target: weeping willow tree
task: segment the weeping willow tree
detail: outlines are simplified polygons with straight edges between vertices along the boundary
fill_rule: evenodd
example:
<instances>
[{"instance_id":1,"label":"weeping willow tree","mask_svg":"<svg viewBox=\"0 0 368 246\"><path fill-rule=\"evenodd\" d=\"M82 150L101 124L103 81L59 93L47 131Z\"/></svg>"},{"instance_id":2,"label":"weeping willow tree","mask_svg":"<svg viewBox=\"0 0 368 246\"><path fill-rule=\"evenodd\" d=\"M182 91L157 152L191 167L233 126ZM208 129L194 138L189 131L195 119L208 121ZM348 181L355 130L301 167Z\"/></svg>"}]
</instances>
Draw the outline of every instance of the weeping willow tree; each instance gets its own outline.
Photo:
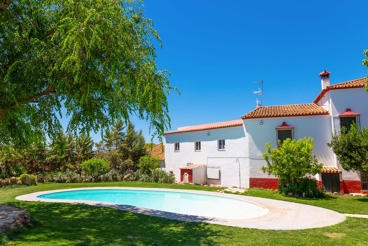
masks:
<instances>
[{"instance_id":1,"label":"weeping willow tree","mask_svg":"<svg viewBox=\"0 0 368 246\"><path fill-rule=\"evenodd\" d=\"M135 114L150 123L150 130L153 136L161 136L170 124L167 96L171 90L177 90L170 85L168 78L169 72L156 68L154 43L161 44L160 38L153 26L153 21L142 14L143 2L138 0L1 0L0 6L0 144L12 143L18 146L25 146L34 141L44 132L50 136L60 131L61 125L58 118L67 116L70 120L68 124L68 131L77 131L86 133L92 130L99 131L109 126L117 119L124 119L128 121L130 115Z\"/></svg>"}]
</instances>

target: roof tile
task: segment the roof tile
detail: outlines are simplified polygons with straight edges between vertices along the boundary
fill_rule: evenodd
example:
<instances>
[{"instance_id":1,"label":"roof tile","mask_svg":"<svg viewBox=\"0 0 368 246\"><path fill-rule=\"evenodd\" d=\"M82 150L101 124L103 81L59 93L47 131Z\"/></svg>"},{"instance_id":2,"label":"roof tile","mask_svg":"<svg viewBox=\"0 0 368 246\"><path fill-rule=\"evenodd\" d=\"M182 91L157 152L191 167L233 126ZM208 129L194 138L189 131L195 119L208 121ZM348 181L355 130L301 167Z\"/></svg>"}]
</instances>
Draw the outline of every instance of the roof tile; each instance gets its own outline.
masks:
<instances>
[{"instance_id":1,"label":"roof tile","mask_svg":"<svg viewBox=\"0 0 368 246\"><path fill-rule=\"evenodd\" d=\"M356 88L360 88L365 87L367 83L367 79L365 78L361 78L357 79L349 81L336 84L328 86L319 93L319 94L314 101L314 103L316 103L324 96L326 92L330 90L343 89Z\"/></svg>"},{"instance_id":2,"label":"roof tile","mask_svg":"<svg viewBox=\"0 0 368 246\"><path fill-rule=\"evenodd\" d=\"M207 124L192 126L182 127L175 131L170 132L166 132L165 135L172 134L188 132L198 131L215 129L231 127L240 126L242 126L242 120L231 120L233 121L220 122Z\"/></svg>"},{"instance_id":3,"label":"roof tile","mask_svg":"<svg viewBox=\"0 0 368 246\"><path fill-rule=\"evenodd\" d=\"M336 174L342 173L342 172L339 168L331 166L323 166L321 170L321 173L325 173Z\"/></svg>"},{"instance_id":4,"label":"roof tile","mask_svg":"<svg viewBox=\"0 0 368 246\"><path fill-rule=\"evenodd\" d=\"M298 104L292 105L270 106L263 106L259 107L248 113L242 116L242 119L263 118L278 117L304 116L321 115L326 115L330 113L329 112L316 104L312 103L310 104Z\"/></svg>"}]
</instances>

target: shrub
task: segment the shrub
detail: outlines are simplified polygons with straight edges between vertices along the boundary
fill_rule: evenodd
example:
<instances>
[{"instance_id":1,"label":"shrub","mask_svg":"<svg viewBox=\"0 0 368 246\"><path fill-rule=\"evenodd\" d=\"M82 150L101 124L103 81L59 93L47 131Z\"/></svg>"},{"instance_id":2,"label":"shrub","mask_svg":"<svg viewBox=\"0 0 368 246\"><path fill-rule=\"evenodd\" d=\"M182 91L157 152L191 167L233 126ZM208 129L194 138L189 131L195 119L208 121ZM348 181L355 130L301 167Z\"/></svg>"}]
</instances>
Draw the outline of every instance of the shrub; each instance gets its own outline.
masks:
<instances>
[{"instance_id":1,"label":"shrub","mask_svg":"<svg viewBox=\"0 0 368 246\"><path fill-rule=\"evenodd\" d=\"M323 164L318 164L318 161L315 155L313 155L313 138L307 138L296 140L288 138L281 143L279 140L279 144L280 148L271 149L271 144L267 142L266 151L263 156L267 163L267 166L262 166L261 170L266 173L274 175L280 179L279 186L279 191L281 194L288 195L290 193L295 196L305 196L310 197L319 196L322 191L317 188L316 181L307 177L307 175L314 175L321 172Z\"/></svg>"},{"instance_id":2,"label":"shrub","mask_svg":"<svg viewBox=\"0 0 368 246\"><path fill-rule=\"evenodd\" d=\"M18 177L22 174L26 173L26 171L22 164L16 163L14 164L8 165L8 168L7 173L1 173L0 178L7 178L14 177L12 176Z\"/></svg>"},{"instance_id":3,"label":"shrub","mask_svg":"<svg viewBox=\"0 0 368 246\"><path fill-rule=\"evenodd\" d=\"M336 155L339 162L344 170L350 171L352 170L359 171L364 173L368 172L368 128L363 126L360 130L357 125L357 124L351 124L349 132L344 126L340 135L337 133L333 134L331 142L327 144L333 150Z\"/></svg>"},{"instance_id":4,"label":"shrub","mask_svg":"<svg viewBox=\"0 0 368 246\"><path fill-rule=\"evenodd\" d=\"M148 174L152 172L154 170L161 167L159 161L159 159L155 158L153 158L150 156L147 155L142 157L139 160L138 167L143 173Z\"/></svg>"},{"instance_id":5,"label":"shrub","mask_svg":"<svg viewBox=\"0 0 368 246\"><path fill-rule=\"evenodd\" d=\"M36 177L34 175L28 174L23 174L21 175L20 175L19 179L21 180L23 184L30 185L35 185L36 183Z\"/></svg>"},{"instance_id":6,"label":"shrub","mask_svg":"<svg viewBox=\"0 0 368 246\"><path fill-rule=\"evenodd\" d=\"M166 183L175 183L175 178L174 174L166 172L163 170L159 169L155 169L151 171L153 172L147 173L145 173L141 170L136 171L134 174L135 179L136 181L147 182Z\"/></svg>"},{"instance_id":7,"label":"shrub","mask_svg":"<svg viewBox=\"0 0 368 246\"><path fill-rule=\"evenodd\" d=\"M279 191L281 194L288 195L292 195L298 197L316 198L320 198L325 196L323 189L318 188L317 182L316 179L308 177L304 177L296 181L295 183L287 184L284 180L280 180L279 187Z\"/></svg>"},{"instance_id":8,"label":"shrub","mask_svg":"<svg viewBox=\"0 0 368 246\"><path fill-rule=\"evenodd\" d=\"M87 176L91 176L96 182L98 178L98 177L109 172L110 167L110 163L108 161L101 159L96 158L92 158L92 159L85 161L81 163L81 169L83 173Z\"/></svg>"}]
</instances>

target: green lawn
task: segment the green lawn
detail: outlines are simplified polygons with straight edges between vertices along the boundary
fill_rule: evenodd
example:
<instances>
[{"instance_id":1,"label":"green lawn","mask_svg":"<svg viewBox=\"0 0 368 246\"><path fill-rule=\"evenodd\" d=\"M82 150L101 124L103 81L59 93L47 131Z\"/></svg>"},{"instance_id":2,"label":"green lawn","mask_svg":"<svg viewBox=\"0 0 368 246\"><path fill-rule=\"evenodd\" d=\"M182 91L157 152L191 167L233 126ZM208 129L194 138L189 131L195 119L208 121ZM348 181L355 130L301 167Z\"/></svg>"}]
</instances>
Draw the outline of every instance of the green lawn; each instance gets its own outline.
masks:
<instances>
[{"instance_id":1,"label":"green lawn","mask_svg":"<svg viewBox=\"0 0 368 246\"><path fill-rule=\"evenodd\" d=\"M184 185L169 185L132 182L121 182L119 183L75 184L41 184L37 186L14 188L0 188L0 204L11 204L28 210L34 220L34 227L12 237L9 245L92 245L325 245L368 245L368 219L348 218L342 223L330 227L293 231L283 231L248 229L207 224L182 222L136 214L113 209L81 205L47 203L25 202L17 201L13 198L19 195L37 191L67 188L103 186L118 186L193 189L215 191L219 188ZM260 190L251 190L246 192L246 195L250 195L304 203L324 207L329 207L334 210L346 213L361 213L368 214L368 198L332 196L327 199L310 200L281 197L277 192Z\"/></svg>"}]
</instances>

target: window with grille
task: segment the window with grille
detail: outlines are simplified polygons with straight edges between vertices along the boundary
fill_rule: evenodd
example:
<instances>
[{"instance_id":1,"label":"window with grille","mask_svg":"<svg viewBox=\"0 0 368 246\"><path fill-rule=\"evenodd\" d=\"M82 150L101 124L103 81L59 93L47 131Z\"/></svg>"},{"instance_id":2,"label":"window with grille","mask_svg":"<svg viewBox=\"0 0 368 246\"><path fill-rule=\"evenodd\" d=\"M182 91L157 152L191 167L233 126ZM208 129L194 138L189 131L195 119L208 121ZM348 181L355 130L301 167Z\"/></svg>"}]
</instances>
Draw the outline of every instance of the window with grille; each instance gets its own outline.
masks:
<instances>
[{"instance_id":1,"label":"window with grille","mask_svg":"<svg viewBox=\"0 0 368 246\"><path fill-rule=\"evenodd\" d=\"M361 182L362 190L368 190L368 173L361 173Z\"/></svg>"},{"instance_id":2,"label":"window with grille","mask_svg":"<svg viewBox=\"0 0 368 246\"><path fill-rule=\"evenodd\" d=\"M355 115L354 117L340 117L340 124L341 130L342 132L344 127L346 129L345 132L346 133L350 131L351 125L352 124L357 122Z\"/></svg>"},{"instance_id":3,"label":"window with grille","mask_svg":"<svg viewBox=\"0 0 368 246\"><path fill-rule=\"evenodd\" d=\"M277 130L278 140L280 140L280 141L282 145L283 141L287 139L288 138L292 139L293 138L292 135L293 131L292 133L293 130L291 129L287 129L289 130Z\"/></svg>"},{"instance_id":4,"label":"window with grille","mask_svg":"<svg viewBox=\"0 0 368 246\"><path fill-rule=\"evenodd\" d=\"M218 150L225 150L225 139L221 139L219 140L218 141Z\"/></svg>"},{"instance_id":5,"label":"window with grille","mask_svg":"<svg viewBox=\"0 0 368 246\"><path fill-rule=\"evenodd\" d=\"M180 150L180 143L178 142L176 143L175 144L175 149L174 147L175 152L179 152Z\"/></svg>"},{"instance_id":6,"label":"window with grille","mask_svg":"<svg viewBox=\"0 0 368 246\"><path fill-rule=\"evenodd\" d=\"M201 151L201 142L199 141L195 141L195 151Z\"/></svg>"}]
</instances>

